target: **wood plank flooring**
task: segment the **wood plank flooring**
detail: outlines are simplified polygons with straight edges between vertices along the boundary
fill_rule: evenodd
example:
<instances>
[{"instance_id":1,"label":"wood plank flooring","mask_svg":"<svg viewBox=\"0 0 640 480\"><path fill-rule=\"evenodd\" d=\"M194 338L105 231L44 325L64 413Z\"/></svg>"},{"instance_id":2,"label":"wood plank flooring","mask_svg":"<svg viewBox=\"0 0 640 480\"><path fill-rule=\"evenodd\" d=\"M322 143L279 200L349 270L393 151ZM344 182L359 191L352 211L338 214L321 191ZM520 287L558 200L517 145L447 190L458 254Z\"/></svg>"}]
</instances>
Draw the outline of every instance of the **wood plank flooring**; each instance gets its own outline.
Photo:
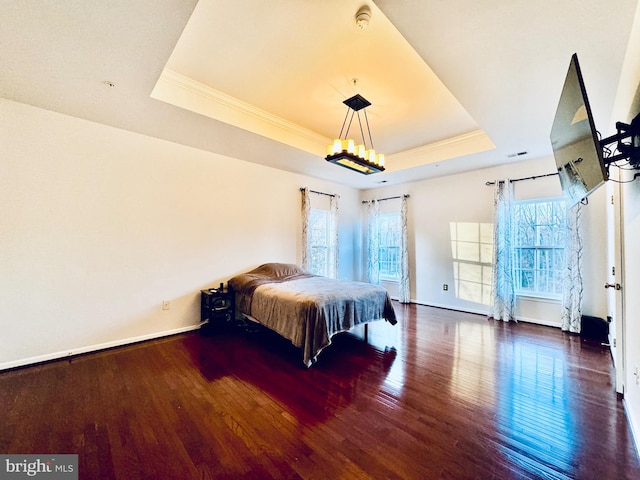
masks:
<instances>
[{"instance_id":1,"label":"wood plank flooring","mask_svg":"<svg viewBox=\"0 0 640 480\"><path fill-rule=\"evenodd\" d=\"M614 374L608 350L555 329L521 323L516 325L492 322L480 316L415 305L394 304L400 321L395 327L379 321L370 326L368 344L353 334L339 335L311 369L301 367L301 353L271 332L192 333L0 373L0 453L78 453L80 479L434 479L640 479L640 466L623 408L613 388Z\"/></svg>"}]
</instances>

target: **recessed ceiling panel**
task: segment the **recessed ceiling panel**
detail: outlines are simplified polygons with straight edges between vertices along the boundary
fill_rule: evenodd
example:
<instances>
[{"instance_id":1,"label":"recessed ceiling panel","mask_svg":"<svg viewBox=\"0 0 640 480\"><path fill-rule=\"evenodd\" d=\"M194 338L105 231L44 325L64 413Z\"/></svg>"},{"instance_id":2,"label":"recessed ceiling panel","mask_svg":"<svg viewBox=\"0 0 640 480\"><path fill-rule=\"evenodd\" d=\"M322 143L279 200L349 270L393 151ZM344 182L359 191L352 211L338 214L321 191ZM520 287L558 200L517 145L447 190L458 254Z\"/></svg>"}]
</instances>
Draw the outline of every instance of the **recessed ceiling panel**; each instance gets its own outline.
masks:
<instances>
[{"instance_id":1,"label":"recessed ceiling panel","mask_svg":"<svg viewBox=\"0 0 640 480\"><path fill-rule=\"evenodd\" d=\"M339 133L347 108L342 102L358 92L373 104L366 109L376 150L387 154L389 166L393 167L393 153L420 152L421 147L433 144L432 154L443 141L453 142L462 136L468 144L469 134L481 139L468 155L494 146L462 106L391 23L373 3L369 3L372 13L369 27L360 30L355 23L355 14L362 5L362 0L334 0L314 1L284 0L269 2L250 0L200 0L171 56L153 94L157 98L322 156L327 143ZM360 141L360 130L352 126L350 135ZM435 154L422 163L448 158ZM413 158L411 167L422 162L419 158Z\"/></svg>"}]
</instances>

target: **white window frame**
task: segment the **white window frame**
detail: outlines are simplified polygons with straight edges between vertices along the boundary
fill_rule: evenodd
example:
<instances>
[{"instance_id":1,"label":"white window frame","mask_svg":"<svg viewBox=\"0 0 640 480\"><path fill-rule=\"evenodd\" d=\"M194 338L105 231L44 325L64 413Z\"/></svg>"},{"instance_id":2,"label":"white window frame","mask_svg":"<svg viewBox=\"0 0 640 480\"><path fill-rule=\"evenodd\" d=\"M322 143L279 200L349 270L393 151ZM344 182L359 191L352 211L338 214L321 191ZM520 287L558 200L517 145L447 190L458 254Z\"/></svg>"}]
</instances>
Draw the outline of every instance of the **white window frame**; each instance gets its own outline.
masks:
<instances>
[{"instance_id":1,"label":"white window frame","mask_svg":"<svg viewBox=\"0 0 640 480\"><path fill-rule=\"evenodd\" d=\"M513 240L512 244L514 289L517 296L557 300L562 300L562 278L565 272L565 262L562 260L562 266L554 268L555 261L560 254L565 259L566 239L566 201L561 197L541 199L516 201L512 202L513 214ZM563 213L563 223L543 223L538 220L537 214L528 232L531 239L531 243L521 243L524 236L519 234L523 231L516 222L517 217L516 210L524 205L537 205L543 203L558 204L558 211ZM533 250L533 258L530 266L523 267L521 262L525 250ZM529 274L533 283L533 289L521 289L525 272ZM541 287L541 284L550 282L557 287L555 292ZM545 279L541 272L548 272Z\"/></svg>"}]
</instances>

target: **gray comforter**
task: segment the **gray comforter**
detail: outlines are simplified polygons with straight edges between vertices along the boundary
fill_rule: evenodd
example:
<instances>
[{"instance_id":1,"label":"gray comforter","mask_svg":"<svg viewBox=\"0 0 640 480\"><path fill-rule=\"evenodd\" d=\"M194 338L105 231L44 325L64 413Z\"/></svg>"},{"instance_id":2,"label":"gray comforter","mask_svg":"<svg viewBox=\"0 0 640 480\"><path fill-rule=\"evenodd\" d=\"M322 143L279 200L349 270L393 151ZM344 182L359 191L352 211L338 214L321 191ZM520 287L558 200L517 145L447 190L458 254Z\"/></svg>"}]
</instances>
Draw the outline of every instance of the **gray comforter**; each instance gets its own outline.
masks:
<instances>
[{"instance_id":1,"label":"gray comforter","mask_svg":"<svg viewBox=\"0 0 640 480\"><path fill-rule=\"evenodd\" d=\"M356 325L386 318L392 324L397 323L395 313L386 289L379 286L366 283L331 279L310 274L293 265L285 264L265 264L252 271L237 276L229 280L229 286L236 292L236 304L241 312L288 339L296 346L302 349L304 365L309 366L313 364L322 350L330 344L333 335L350 329Z\"/></svg>"}]
</instances>

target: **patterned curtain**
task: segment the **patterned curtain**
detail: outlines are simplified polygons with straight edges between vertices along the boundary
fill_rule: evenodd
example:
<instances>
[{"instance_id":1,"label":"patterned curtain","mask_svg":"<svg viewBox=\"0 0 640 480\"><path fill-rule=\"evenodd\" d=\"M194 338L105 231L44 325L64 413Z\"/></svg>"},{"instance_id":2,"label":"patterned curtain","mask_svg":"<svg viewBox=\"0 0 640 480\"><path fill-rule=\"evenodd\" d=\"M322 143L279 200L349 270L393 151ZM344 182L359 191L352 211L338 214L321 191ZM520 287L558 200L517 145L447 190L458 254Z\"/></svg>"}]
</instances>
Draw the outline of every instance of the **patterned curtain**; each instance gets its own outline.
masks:
<instances>
[{"instance_id":1,"label":"patterned curtain","mask_svg":"<svg viewBox=\"0 0 640 480\"><path fill-rule=\"evenodd\" d=\"M582 262L583 244L580 230L581 220L581 203L579 203L567 211L567 240L565 250L567 267L564 279L563 286L562 321L562 330L574 333L580 333L582 312L581 310L583 295Z\"/></svg>"},{"instance_id":2,"label":"patterned curtain","mask_svg":"<svg viewBox=\"0 0 640 480\"><path fill-rule=\"evenodd\" d=\"M367 259L366 272L368 282L374 284L379 284L380 280L379 269L379 237L378 233L379 227L379 204L377 200L372 200L367 205L367 220L368 224L367 233L367 244L366 255Z\"/></svg>"},{"instance_id":3,"label":"patterned curtain","mask_svg":"<svg viewBox=\"0 0 640 480\"><path fill-rule=\"evenodd\" d=\"M339 197L337 194L330 197L330 211L329 254L328 276L331 278L338 278L338 263L339 255L338 244L339 246L338 237L338 205Z\"/></svg>"},{"instance_id":4,"label":"patterned curtain","mask_svg":"<svg viewBox=\"0 0 640 480\"><path fill-rule=\"evenodd\" d=\"M489 317L498 320L507 321L516 321L515 314L515 298L513 278L512 223L512 186L510 180L496 181L494 195L494 223L493 268L493 287Z\"/></svg>"},{"instance_id":5,"label":"patterned curtain","mask_svg":"<svg viewBox=\"0 0 640 480\"><path fill-rule=\"evenodd\" d=\"M309 195L309 188L301 188L302 199L302 203L301 207L302 215L302 258L301 265L303 269L308 270L309 268L310 241L309 236L309 226L311 206Z\"/></svg>"},{"instance_id":6,"label":"patterned curtain","mask_svg":"<svg viewBox=\"0 0 640 480\"><path fill-rule=\"evenodd\" d=\"M401 202L401 258L400 271L399 294L399 301L402 303L410 303L409 265L407 219L407 197L403 194Z\"/></svg>"}]
</instances>

